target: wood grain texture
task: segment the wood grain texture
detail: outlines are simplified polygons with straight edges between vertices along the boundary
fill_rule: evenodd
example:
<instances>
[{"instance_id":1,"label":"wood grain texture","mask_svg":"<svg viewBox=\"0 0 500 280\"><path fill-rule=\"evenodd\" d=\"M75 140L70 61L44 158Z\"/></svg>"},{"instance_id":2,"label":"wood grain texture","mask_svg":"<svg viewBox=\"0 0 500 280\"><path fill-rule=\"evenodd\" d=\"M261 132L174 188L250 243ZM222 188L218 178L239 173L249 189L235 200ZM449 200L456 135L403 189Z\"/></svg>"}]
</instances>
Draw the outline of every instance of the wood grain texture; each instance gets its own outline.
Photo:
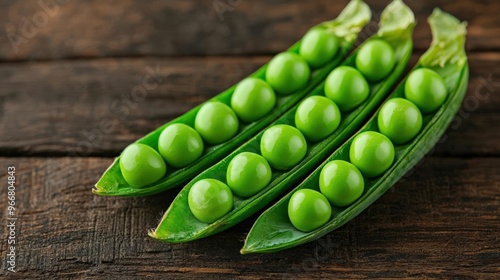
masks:
<instances>
[{"instance_id":1,"label":"wood grain texture","mask_svg":"<svg viewBox=\"0 0 500 280\"><path fill-rule=\"evenodd\" d=\"M236 83L266 62L270 57L212 57L205 58L149 59L107 59L49 62L0 64L0 155L19 156L35 155L82 156L116 156L127 145L163 124ZM472 53L470 57L471 79L463 107L447 133L448 140L436 149L436 155L500 155L500 116L498 112L500 101L499 53ZM143 79L147 77L146 94L136 91L136 87L144 89ZM414 63L419 55L413 55Z\"/></svg>"},{"instance_id":2,"label":"wood grain texture","mask_svg":"<svg viewBox=\"0 0 500 280\"><path fill-rule=\"evenodd\" d=\"M145 3L139 0L99 1L44 0L40 1L24 0L15 1L0 0L0 39L0 61L39 60L69 58L150 56L239 55L272 54L282 51L296 41L313 25L335 18L349 0L335 1L322 0L318 1L261 1L229 0L149 1ZM448 0L426 1L406 0L416 15L419 25L415 32L415 47L422 50L427 48L431 38L426 19L436 6L468 22L468 50L500 50L500 20L497 15L500 8L500 2L493 0L472 1L464 0ZM381 12L389 0L367 0L373 11L373 21L362 37L374 33ZM219 16L214 6L222 9ZM233 3L233 8L227 3Z\"/></svg>"},{"instance_id":3,"label":"wood grain texture","mask_svg":"<svg viewBox=\"0 0 500 280\"><path fill-rule=\"evenodd\" d=\"M90 278L109 279L119 277L124 279L151 276L181 279L236 277L244 279L259 277L274 279L283 277L304 278L396 278L407 277L471 279L493 279L500 271L500 177L498 170L500 158L471 158L458 161L454 158L427 157L416 169L352 222L317 241L300 247L273 254L240 256L238 252L246 233L250 229L255 216L241 224L220 234L188 244L168 244L155 241L147 236L147 230L155 226L174 195L175 190L153 197L131 199L98 197L90 194L90 188L111 161L103 158L0 158L0 181L5 183L7 166L15 166L17 171L18 269L15 278L31 278L36 275L45 278ZM6 195L1 195L0 205L6 205ZM2 255L6 250L6 241L0 244ZM0 219L5 220L6 211L1 211ZM0 227L0 234L5 237L5 227Z\"/></svg>"}]
</instances>

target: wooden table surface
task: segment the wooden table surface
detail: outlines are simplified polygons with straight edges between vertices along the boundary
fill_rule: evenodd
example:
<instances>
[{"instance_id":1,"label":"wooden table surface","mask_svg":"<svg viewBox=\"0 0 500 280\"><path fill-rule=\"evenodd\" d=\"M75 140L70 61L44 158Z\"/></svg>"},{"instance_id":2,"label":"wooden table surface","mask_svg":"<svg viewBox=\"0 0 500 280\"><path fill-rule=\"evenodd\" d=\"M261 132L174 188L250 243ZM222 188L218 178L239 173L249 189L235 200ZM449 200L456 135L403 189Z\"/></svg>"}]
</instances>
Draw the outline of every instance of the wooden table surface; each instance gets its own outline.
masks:
<instances>
[{"instance_id":1,"label":"wooden table surface","mask_svg":"<svg viewBox=\"0 0 500 280\"><path fill-rule=\"evenodd\" d=\"M239 248L257 215L231 229L212 237L186 244L162 244L147 236L147 230L154 227L176 194L176 190L146 198L118 198L93 196L90 190L105 169L127 144L239 81L297 40L314 24L336 17L348 1L230 1L226 0L138 1L0 0L0 66L0 218L7 225L7 167L16 167L16 273L8 273L5 258L9 250L7 226L0 226L2 275L14 278L79 278L124 279L151 276L171 279L230 278L411 278L500 279L500 32L500 1L468 1L462 0L406 1L416 14L415 49L411 64L429 45L432 36L425 19L436 5L468 22L467 48L471 72L466 98L458 116L446 133L445 139L407 176L353 221L315 242L274 254L239 255ZM149 74L157 78L142 100L133 100L132 93ZM388 0L366 0L373 10L375 21ZM373 21L361 37L365 38L376 30Z\"/></svg>"}]
</instances>

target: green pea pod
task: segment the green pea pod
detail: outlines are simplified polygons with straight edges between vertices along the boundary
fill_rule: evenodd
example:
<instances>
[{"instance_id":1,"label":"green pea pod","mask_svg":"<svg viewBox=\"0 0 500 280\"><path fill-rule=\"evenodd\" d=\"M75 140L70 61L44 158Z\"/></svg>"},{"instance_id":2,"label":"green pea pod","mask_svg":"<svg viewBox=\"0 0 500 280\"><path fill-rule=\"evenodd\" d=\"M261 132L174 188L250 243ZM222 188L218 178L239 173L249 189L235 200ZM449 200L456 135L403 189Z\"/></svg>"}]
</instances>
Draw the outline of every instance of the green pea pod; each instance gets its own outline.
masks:
<instances>
[{"instance_id":1,"label":"green pea pod","mask_svg":"<svg viewBox=\"0 0 500 280\"><path fill-rule=\"evenodd\" d=\"M237 135L228 141L217 145L206 145L203 155L193 163L183 168L175 168L169 165L167 173L163 178L156 182L141 188L135 188L129 185L122 176L119 163L120 157L116 158L110 167L104 173L93 189L94 194L106 196L143 196L158 193L177 186L188 181L205 169L218 161L228 154L241 144L269 125L278 117L291 108L313 89L319 83L324 80L331 70L338 66L351 50L359 32L371 19L371 12L368 6L361 0L352 0L339 15L337 19L320 24L313 28L323 28L335 34L339 39L340 48L333 60L322 67L312 71L309 83L306 87L287 96L277 96L276 107L269 113L257 121L250 123L241 123ZM194 127L194 121L197 113L203 103L179 117L163 125L136 142L148 145L158 151L158 140L161 133L167 126L176 123L182 123ZM206 102L219 101L229 105L235 86L234 86ZM250 76L265 80L266 64ZM290 48L288 52L298 53L301 44L300 40Z\"/></svg>"},{"instance_id":2,"label":"green pea pod","mask_svg":"<svg viewBox=\"0 0 500 280\"><path fill-rule=\"evenodd\" d=\"M380 39L387 41L395 50L396 65L391 73L385 78L379 82L369 84L370 90L370 95L361 105L351 112L342 113L340 125L334 133L318 143L308 143L308 150L304 159L297 165L289 171L272 170L273 176L268 186L253 196L246 198L234 196L234 208L226 215L214 222L209 224L198 221L191 212L188 203L188 195L191 188L198 180L210 178L226 182L226 171L231 160L237 155L243 152L260 153L260 141L264 132L260 133L218 163L196 177L182 189L166 212L157 228L149 233L151 237L168 242L185 242L205 237L217 233L237 224L262 208L283 193L316 166L330 153L344 142L366 119L387 95L394 84L399 80L405 69L412 52L412 33L415 22L412 11L399 0L396 0L384 10L381 19L379 32L367 40L365 44L370 41ZM273 124L283 124L294 125L294 118L297 106L296 106L279 119ZM345 60L343 65L354 66L357 50ZM324 89L324 81L309 95L323 95ZM392 15L401 15L396 17Z\"/></svg>"},{"instance_id":3,"label":"green pea pod","mask_svg":"<svg viewBox=\"0 0 500 280\"><path fill-rule=\"evenodd\" d=\"M307 178L292 191L263 213L256 221L248 235L241 253L256 253L273 252L292 247L315 240L350 221L376 200L403 176L409 170L433 147L444 132L454 117L462 102L468 84L468 66L464 47L466 30L465 23L460 23L456 18L436 8L428 20L432 30L433 40L431 47L420 59L415 69L425 67L436 71L444 80L449 94L444 104L434 113L424 115L422 128L415 138L407 144L395 146L395 158L392 166L380 176L372 179L365 177L365 187L362 196L348 207L332 207L332 214L328 222L317 229L310 232L303 232L296 229L289 220L288 211L288 203L293 193L300 189L311 189L319 191L319 179L322 168L329 162L333 160L344 160L349 161L349 150L354 137L363 131L377 131L377 114L354 136L336 151ZM404 97L404 81L389 98Z\"/></svg>"}]
</instances>

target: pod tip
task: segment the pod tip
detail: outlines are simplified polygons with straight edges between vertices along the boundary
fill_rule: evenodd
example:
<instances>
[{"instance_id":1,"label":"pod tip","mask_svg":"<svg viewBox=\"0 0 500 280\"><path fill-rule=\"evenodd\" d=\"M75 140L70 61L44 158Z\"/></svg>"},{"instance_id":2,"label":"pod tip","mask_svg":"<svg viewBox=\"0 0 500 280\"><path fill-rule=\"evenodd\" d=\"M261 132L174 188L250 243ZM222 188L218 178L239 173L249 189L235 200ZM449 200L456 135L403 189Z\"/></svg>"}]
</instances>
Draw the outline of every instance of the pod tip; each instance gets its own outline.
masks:
<instances>
[{"instance_id":1,"label":"pod tip","mask_svg":"<svg viewBox=\"0 0 500 280\"><path fill-rule=\"evenodd\" d=\"M150 229L149 231L148 229L148 236L149 236L155 239L159 239L157 235L156 236L156 231L154 229Z\"/></svg>"},{"instance_id":2,"label":"pod tip","mask_svg":"<svg viewBox=\"0 0 500 280\"><path fill-rule=\"evenodd\" d=\"M252 249L245 246L241 249L240 250L240 254L245 255L252 253L253 253L257 252L253 250Z\"/></svg>"}]
</instances>

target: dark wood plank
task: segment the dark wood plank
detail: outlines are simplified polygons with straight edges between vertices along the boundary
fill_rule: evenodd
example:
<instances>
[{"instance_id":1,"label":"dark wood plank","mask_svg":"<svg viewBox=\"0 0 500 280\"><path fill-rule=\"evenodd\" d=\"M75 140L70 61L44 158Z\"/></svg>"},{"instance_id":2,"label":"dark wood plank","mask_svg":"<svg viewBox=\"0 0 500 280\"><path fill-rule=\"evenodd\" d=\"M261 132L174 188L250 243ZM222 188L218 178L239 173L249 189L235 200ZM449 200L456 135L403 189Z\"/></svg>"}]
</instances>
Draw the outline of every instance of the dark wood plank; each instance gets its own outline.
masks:
<instances>
[{"instance_id":1,"label":"dark wood plank","mask_svg":"<svg viewBox=\"0 0 500 280\"><path fill-rule=\"evenodd\" d=\"M84 1L50 0L34 2L30 0L13 1L3 0L0 3L0 35L4 44L0 44L0 60L7 61L77 57L213 55L229 54L236 55L267 54L276 53L285 49L302 36L311 26L336 17L349 0L335 1L322 0L318 1L230 1L226 0L204 1L200 0L178 1L148 1L147 5L138 0L114 1ZM406 1L416 14L419 25L415 31L415 48L420 49L427 49L431 36L426 20L433 8L437 6L461 19L469 22L468 49L473 50L498 50L500 46L500 24L497 13L500 9L500 2L493 0L474 1L460 0ZM378 21L380 13L389 1L383 0L367 0L374 13L374 20ZM375 21L366 33L371 34L375 29ZM215 5L222 9L220 18L215 8ZM235 7L225 6L232 2ZM39 2L48 4L42 6Z\"/></svg>"},{"instance_id":2,"label":"dark wood plank","mask_svg":"<svg viewBox=\"0 0 500 280\"><path fill-rule=\"evenodd\" d=\"M147 237L147 230L155 226L161 215L175 195L174 191L153 197L130 199L92 196L89 189L112 160L99 158L0 158L0 181L5 183L7 166L16 166L17 188L16 192L17 242L17 277L27 279L40 277L129 278L142 278L146 276L198 279L202 277L263 277L267 279L290 277L295 279L326 278L414 278L493 279L499 273L500 253L500 176L498 172L500 158L474 158L459 160L452 158L427 157L416 169L358 217L347 225L315 242L290 250L274 254L241 256L238 252L255 216L232 229L206 239L186 244L163 244ZM5 208L7 196L1 195L0 204ZM0 244L2 255L6 253L6 241ZM0 215L1 220L6 221L6 212L3 208ZM0 232L6 237L6 227L2 226Z\"/></svg>"},{"instance_id":3,"label":"dark wood plank","mask_svg":"<svg viewBox=\"0 0 500 280\"><path fill-rule=\"evenodd\" d=\"M5 63L0 65L0 154L12 156L26 155L115 156L128 144L237 82L267 61L270 57L256 57L250 58L238 57L230 58L217 57L213 58L143 59L113 59L26 63ZM500 88L499 71L500 53L474 53L470 55L471 77L466 100L457 120L449 131L447 143L438 147L436 155L500 155L500 116L497 111L500 106ZM142 87L145 76L151 84L145 97L134 91L135 87ZM149 77L151 71L158 81ZM419 55L414 55L414 62Z\"/></svg>"}]
</instances>

